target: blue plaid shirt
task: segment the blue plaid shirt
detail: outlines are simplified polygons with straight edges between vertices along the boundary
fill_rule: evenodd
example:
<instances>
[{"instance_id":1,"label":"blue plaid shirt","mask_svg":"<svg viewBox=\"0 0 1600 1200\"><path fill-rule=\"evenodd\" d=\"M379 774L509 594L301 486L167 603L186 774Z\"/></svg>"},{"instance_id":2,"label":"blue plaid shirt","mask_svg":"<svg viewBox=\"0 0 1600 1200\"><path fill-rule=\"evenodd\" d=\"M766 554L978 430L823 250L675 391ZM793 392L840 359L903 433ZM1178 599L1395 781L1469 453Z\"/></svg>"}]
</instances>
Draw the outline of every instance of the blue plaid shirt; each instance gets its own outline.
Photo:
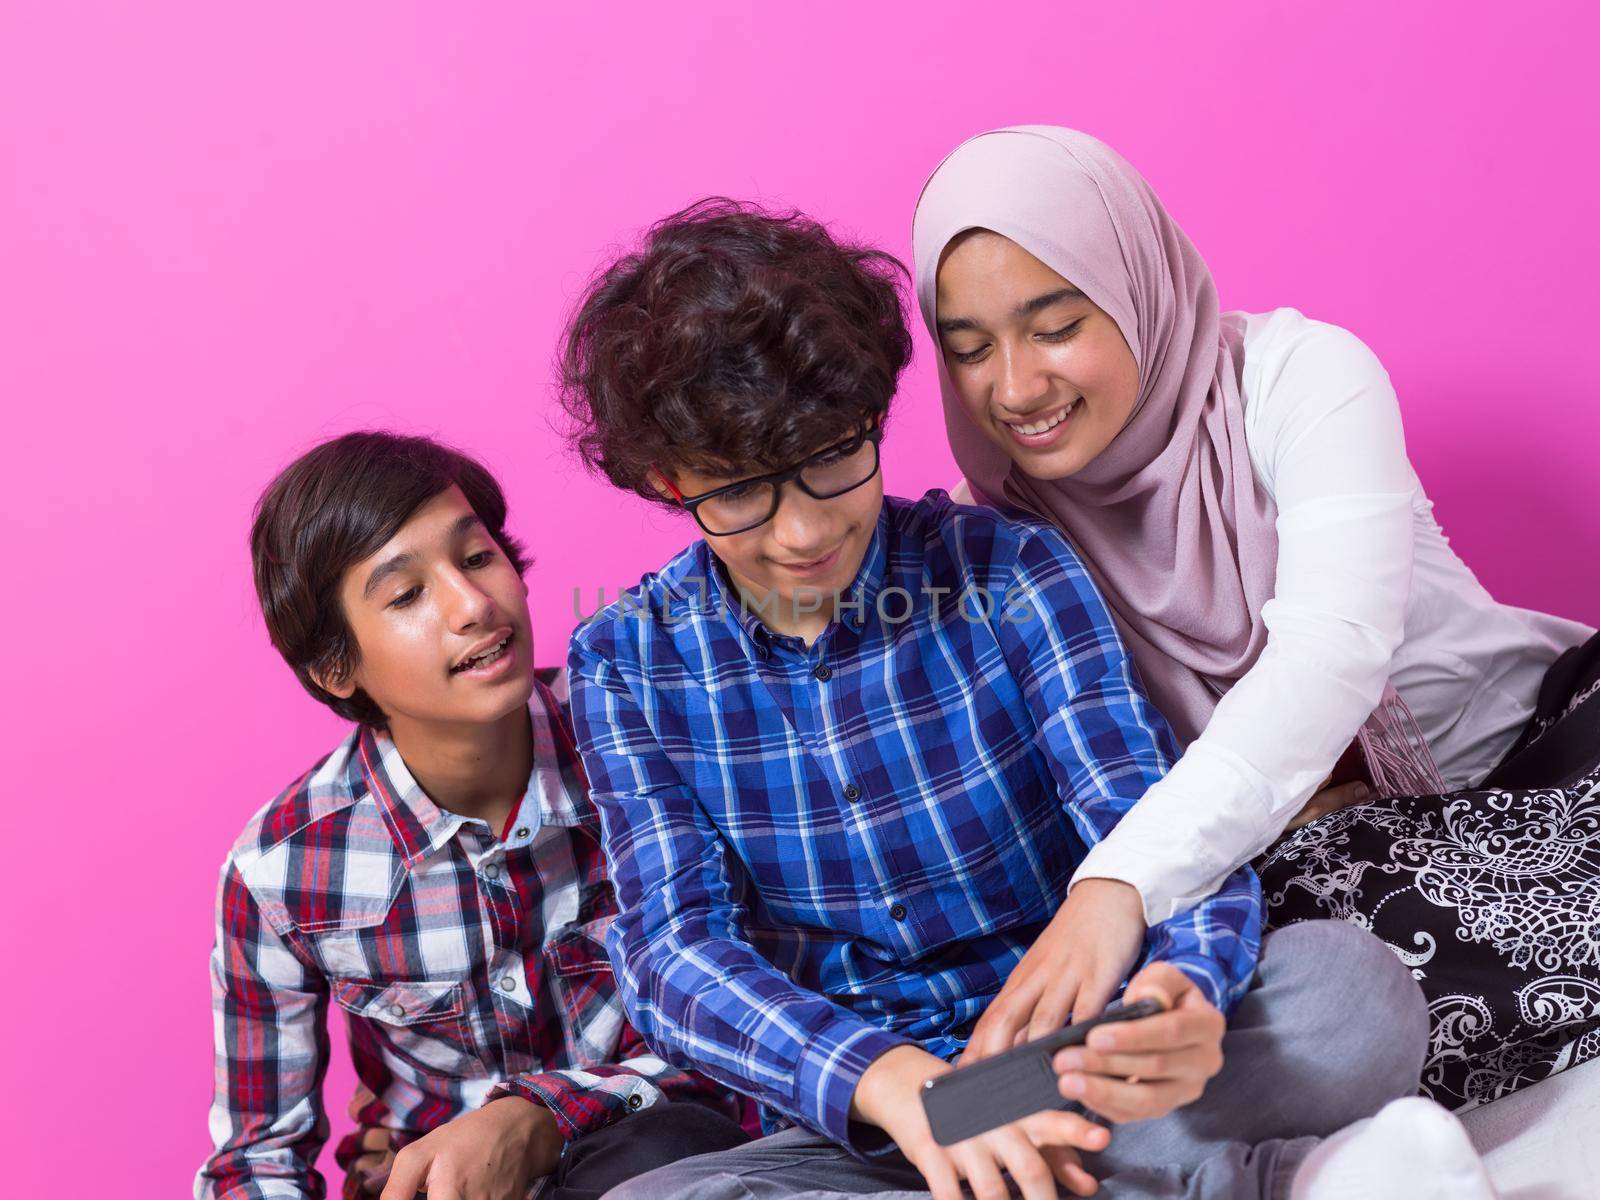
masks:
<instances>
[{"instance_id":1,"label":"blue plaid shirt","mask_svg":"<svg viewBox=\"0 0 1600 1200\"><path fill-rule=\"evenodd\" d=\"M1065 898L1076 864L1171 765L1177 750L1167 725L1145 698L1105 605L1063 535L1041 522L1008 519L933 492L917 502L887 498L849 601L812 646L769 631L724 580L700 541L578 630L570 653L574 718L621 910L606 943L633 1023L666 1060L695 1068L759 1099L769 1130L788 1117L856 1149L847 1113L858 1079L876 1056L908 1040L949 1059ZM1258 882L1245 867L1203 904L1149 930L1145 958L1174 962L1225 1012L1243 995L1255 965L1262 913Z\"/></svg>"}]
</instances>

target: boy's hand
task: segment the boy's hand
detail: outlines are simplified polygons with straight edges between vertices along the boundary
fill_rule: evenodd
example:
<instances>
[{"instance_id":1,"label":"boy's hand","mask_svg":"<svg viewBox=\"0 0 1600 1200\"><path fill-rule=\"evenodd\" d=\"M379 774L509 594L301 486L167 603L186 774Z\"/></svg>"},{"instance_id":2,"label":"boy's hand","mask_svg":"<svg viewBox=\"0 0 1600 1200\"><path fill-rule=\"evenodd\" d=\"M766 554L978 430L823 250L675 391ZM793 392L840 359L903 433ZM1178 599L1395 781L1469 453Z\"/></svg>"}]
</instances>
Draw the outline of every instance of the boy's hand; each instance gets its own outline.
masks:
<instances>
[{"instance_id":1,"label":"boy's hand","mask_svg":"<svg viewBox=\"0 0 1600 1200\"><path fill-rule=\"evenodd\" d=\"M393 1144L393 1131L380 1127L369 1127L361 1130L359 1141L361 1152L346 1172L342 1196L343 1200L377 1200L392 1171L396 1156Z\"/></svg>"},{"instance_id":2,"label":"boy's hand","mask_svg":"<svg viewBox=\"0 0 1600 1200\"><path fill-rule=\"evenodd\" d=\"M1060 1078L1062 1095L1117 1123L1161 1117L1199 1098L1207 1082L1220 1070L1223 1060L1221 1046L1226 1020L1187 976L1169 963L1155 962L1146 967L1130 983L1123 998L1129 1003L1149 996L1159 1000L1167 1010L1155 1016L1102 1026L1090 1032L1086 1046L1068 1047L1051 1061Z\"/></svg>"},{"instance_id":3,"label":"boy's hand","mask_svg":"<svg viewBox=\"0 0 1600 1200\"><path fill-rule=\"evenodd\" d=\"M1141 898L1133 886L1114 880L1091 878L1075 883L1062 907L1014 969L1005 984L978 1021L959 1063L964 1066L1060 1029L1072 1018L1079 1021L1099 1014L1138 959L1146 931Z\"/></svg>"},{"instance_id":4,"label":"boy's hand","mask_svg":"<svg viewBox=\"0 0 1600 1200\"><path fill-rule=\"evenodd\" d=\"M363 1084L359 1084L347 1107L349 1118L359 1127L359 1144L361 1152L346 1173L342 1194L343 1200L374 1200L379 1196L393 1166L395 1156L393 1131L383 1126L361 1126L363 1110L375 1100L374 1094Z\"/></svg>"},{"instance_id":5,"label":"boy's hand","mask_svg":"<svg viewBox=\"0 0 1600 1200\"><path fill-rule=\"evenodd\" d=\"M1082 1166L1078 1149L1101 1150L1109 1143L1110 1132L1078 1115L1058 1110L1043 1111L946 1148L933 1141L922 1102L922 1084L953 1069L951 1065L915 1046L900 1046L875 1060L857 1085L851 1114L884 1130L923 1177L935 1200L962 1200L961 1180L966 1180L977 1200L1003 1200L1010 1195L1002 1174L1008 1173L1026 1200L1056 1200L1058 1183L1077 1196L1092 1196L1099 1186Z\"/></svg>"},{"instance_id":6,"label":"boy's hand","mask_svg":"<svg viewBox=\"0 0 1600 1200\"><path fill-rule=\"evenodd\" d=\"M418 1191L427 1191L428 1200L523 1200L530 1182L557 1169L564 1140L547 1108L520 1097L504 1097L459 1117L403 1148L397 1156L380 1200L414 1200Z\"/></svg>"}]
</instances>

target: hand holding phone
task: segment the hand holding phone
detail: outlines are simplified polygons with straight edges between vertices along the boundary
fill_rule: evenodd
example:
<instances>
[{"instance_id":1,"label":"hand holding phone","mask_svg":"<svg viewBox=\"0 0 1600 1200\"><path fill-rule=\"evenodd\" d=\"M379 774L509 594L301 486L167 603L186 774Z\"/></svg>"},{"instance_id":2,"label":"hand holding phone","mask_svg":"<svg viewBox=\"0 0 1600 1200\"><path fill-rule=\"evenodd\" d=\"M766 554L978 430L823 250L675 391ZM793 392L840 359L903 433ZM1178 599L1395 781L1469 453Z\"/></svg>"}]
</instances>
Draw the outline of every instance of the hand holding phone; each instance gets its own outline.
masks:
<instances>
[{"instance_id":1,"label":"hand holding phone","mask_svg":"<svg viewBox=\"0 0 1600 1200\"><path fill-rule=\"evenodd\" d=\"M1103 1024L1141 1019L1164 1011L1160 1001L1145 999L1129 1004L1113 1004L1095 1018L1080 1022L1018 1047L928 1081L923 1090L924 1107L935 1142L949 1146L1044 1109L1066 1109L1074 1104L1062 1097L1052 1059L1062 1048L1083 1043L1091 1030Z\"/></svg>"}]
</instances>

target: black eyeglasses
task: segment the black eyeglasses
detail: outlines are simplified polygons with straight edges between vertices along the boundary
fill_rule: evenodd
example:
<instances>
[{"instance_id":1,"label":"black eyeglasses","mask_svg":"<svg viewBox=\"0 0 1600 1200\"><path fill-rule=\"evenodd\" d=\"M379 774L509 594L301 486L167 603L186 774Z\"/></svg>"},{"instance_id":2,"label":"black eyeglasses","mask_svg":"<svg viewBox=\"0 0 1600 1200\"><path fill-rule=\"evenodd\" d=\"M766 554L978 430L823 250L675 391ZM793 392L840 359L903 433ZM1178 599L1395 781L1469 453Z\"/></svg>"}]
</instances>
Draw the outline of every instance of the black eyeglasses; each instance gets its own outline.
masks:
<instances>
[{"instance_id":1,"label":"black eyeglasses","mask_svg":"<svg viewBox=\"0 0 1600 1200\"><path fill-rule=\"evenodd\" d=\"M805 494L820 500L836 498L868 483L878 472L882 427L875 425L849 439L815 453L788 470L752 477L694 496L684 496L662 472L657 471L666 487L709 536L725 536L745 532L768 522L777 514L784 484L792 480Z\"/></svg>"}]
</instances>

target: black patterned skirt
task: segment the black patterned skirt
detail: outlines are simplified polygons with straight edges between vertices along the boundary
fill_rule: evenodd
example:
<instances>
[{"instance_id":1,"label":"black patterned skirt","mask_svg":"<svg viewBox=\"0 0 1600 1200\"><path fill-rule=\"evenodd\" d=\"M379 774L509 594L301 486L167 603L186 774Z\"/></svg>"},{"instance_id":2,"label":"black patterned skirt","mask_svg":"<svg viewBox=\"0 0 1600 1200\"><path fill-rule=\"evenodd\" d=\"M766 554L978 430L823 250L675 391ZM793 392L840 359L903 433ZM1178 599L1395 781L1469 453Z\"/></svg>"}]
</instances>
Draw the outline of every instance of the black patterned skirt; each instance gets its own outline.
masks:
<instances>
[{"instance_id":1,"label":"black patterned skirt","mask_svg":"<svg viewBox=\"0 0 1600 1200\"><path fill-rule=\"evenodd\" d=\"M1440 795L1390 798L1338 811L1292 834L1258 862L1271 927L1330 917L1358 924L1388 942L1422 985L1433 1019L1422 1091L1457 1112L1497 1098L1600 1054L1600 636L1556 662L1528 730L1480 789Z\"/></svg>"}]
</instances>

